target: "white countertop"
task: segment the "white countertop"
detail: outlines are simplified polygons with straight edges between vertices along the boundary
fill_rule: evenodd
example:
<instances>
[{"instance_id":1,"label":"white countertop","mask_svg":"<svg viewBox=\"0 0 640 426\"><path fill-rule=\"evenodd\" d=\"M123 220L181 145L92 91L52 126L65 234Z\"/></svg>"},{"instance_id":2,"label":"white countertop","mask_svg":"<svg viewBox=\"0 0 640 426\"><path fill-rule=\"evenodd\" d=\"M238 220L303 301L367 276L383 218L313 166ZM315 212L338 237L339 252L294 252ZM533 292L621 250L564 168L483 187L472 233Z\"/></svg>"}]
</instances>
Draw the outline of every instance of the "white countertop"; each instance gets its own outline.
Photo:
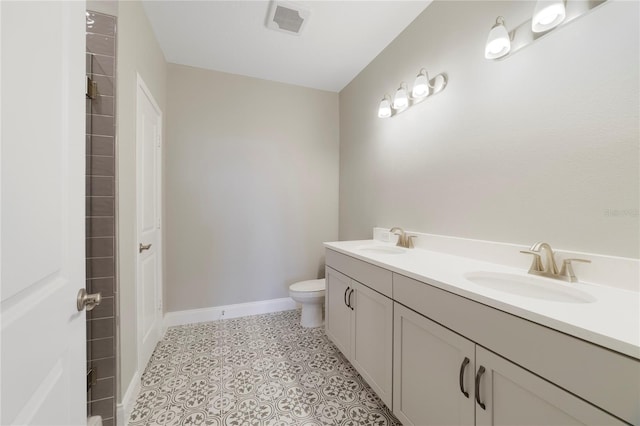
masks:
<instances>
[{"instance_id":1,"label":"white countertop","mask_svg":"<svg viewBox=\"0 0 640 426\"><path fill-rule=\"evenodd\" d=\"M568 303L537 299L504 292L480 286L466 279L463 274L476 271L504 273L526 276L528 271L519 269L438 252L421 249L408 249L402 254L389 254L366 252L357 248L368 245L395 246L375 240L360 240L358 241L326 242L325 247L464 297L545 326L627 355L640 360L640 293L600 285L585 283L571 283L543 278L538 278L547 281L552 285L567 285L578 289L594 297L597 301L590 303Z\"/></svg>"}]
</instances>

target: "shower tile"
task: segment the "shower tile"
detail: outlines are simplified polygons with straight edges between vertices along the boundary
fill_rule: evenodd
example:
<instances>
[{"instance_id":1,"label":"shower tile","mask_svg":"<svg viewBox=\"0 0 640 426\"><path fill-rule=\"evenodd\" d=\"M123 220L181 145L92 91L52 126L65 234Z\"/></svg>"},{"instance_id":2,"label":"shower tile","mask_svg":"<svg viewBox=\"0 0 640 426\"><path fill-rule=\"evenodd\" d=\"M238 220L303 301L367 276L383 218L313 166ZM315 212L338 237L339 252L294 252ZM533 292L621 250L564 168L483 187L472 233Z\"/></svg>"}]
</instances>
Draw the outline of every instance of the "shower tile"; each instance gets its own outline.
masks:
<instances>
[{"instance_id":1,"label":"shower tile","mask_svg":"<svg viewBox=\"0 0 640 426\"><path fill-rule=\"evenodd\" d=\"M87 216L114 216L114 197L104 196L106 197L95 197L85 197L86 210L85 211Z\"/></svg>"},{"instance_id":2,"label":"shower tile","mask_svg":"<svg viewBox=\"0 0 640 426\"><path fill-rule=\"evenodd\" d=\"M97 12L91 11L87 11L87 18L86 33L93 33L111 36L115 36L116 22L115 17Z\"/></svg>"},{"instance_id":3,"label":"shower tile","mask_svg":"<svg viewBox=\"0 0 640 426\"><path fill-rule=\"evenodd\" d=\"M114 297L104 297L103 295L100 305L96 306L92 311L87 312L87 319L92 320L103 318L114 317ZM104 356L109 356L108 354Z\"/></svg>"},{"instance_id":4,"label":"shower tile","mask_svg":"<svg viewBox=\"0 0 640 426\"><path fill-rule=\"evenodd\" d=\"M112 77L115 75L115 58L112 56L92 54L90 56L90 66L93 68L86 68L92 71L87 73L93 76L100 75Z\"/></svg>"},{"instance_id":5,"label":"shower tile","mask_svg":"<svg viewBox=\"0 0 640 426\"><path fill-rule=\"evenodd\" d=\"M115 376L115 357L110 357L91 361L90 365L95 369L98 379L102 378L111 377Z\"/></svg>"},{"instance_id":6,"label":"shower tile","mask_svg":"<svg viewBox=\"0 0 640 426\"><path fill-rule=\"evenodd\" d=\"M115 405L113 396L112 398L103 399L99 401L94 401L90 403L91 405L90 409L93 416L102 416L103 418L107 418L114 417L115 413L114 412ZM103 424L104 426L104 419Z\"/></svg>"},{"instance_id":7,"label":"shower tile","mask_svg":"<svg viewBox=\"0 0 640 426\"><path fill-rule=\"evenodd\" d=\"M111 36L101 35L103 34L86 33L86 42L87 52L91 53L111 56L115 56L115 38Z\"/></svg>"},{"instance_id":8,"label":"shower tile","mask_svg":"<svg viewBox=\"0 0 640 426\"><path fill-rule=\"evenodd\" d=\"M115 183L113 177L86 177L86 194L91 194L91 196L114 196L115 191L114 190Z\"/></svg>"},{"instance_id":9,"label":"shower tile","mask_svg":"<svg viewBox=\"0 0 640 426\"><path fill-rule=\"evenodd\" d=\"M109 338L94 340L87 342L88 353L90 353L92 359L97 358L114 357L114 337Z\"/></svg>"},{"instance_id":10,"label":"shower tile","mask_svg":"<svg viewBox=\"0 0 640 426\"><path fill-rule=\"evenodd\" d=\"M87 156L87 163L86 167L87 175L96 176L115 176L115 161L113 156L97 156Z\"/></svg>"},{"instance_id":11,"label":"shower tile","mask_svg":"<svg viewBox=\"0 0 640 426\"><path fill-rule=\"evenodd\" d=\"M114 274L114 257L108 257L106 258L94 258L86 260L86 278L93 278L112 277Z\"/></svg>"},{"instance_id":12,"label":"shower tile","mask_svg":"<svg viewBox=\"0 0 640 426\"><path fill-rule=\"evenodd\" d=\"M100 292L103 298L108 297L114 296L114 277L104 278L90 279L86 281L87 291L90 293L95 293Z\"/></svg>"},{"instance_id":13,"label":"shower tile","mask_svg":"<svg viewBox=\"0 0 640 426\"><path fill-rule=\"evenodd\" d=\"M86 270L87 274L86 287L90 293L100 292L103 298L101 304L87 314L88 364L96 370L98 381L87 395L90 402L87 406L87 415L102 415L104 426L115 426L115 375L116 371L115 344L115 268L115 187L115 102L116 62L115 58L116 42L116 17L87 10L86 31L86 70L97 86L97 95L86 103L86 215Z\"/></svg>"},{"instance_id":14,"label":"shower tile","mask_svg":"<svg viewBox=\"0 0 640 426\"><path fill-rule=\"evenodd\" d=\"M86 155L89 156L93 155L102 156L114 156L114 136L106 136L92 135L86 134Z\"/></svg>"},{"instance_id":15,"label":"shower tile","mask_svg":"<svg viewBox=\"0 0 640 426\"><path fill-rule=\"evenodd\" d=\"M115 235L114 232L114 218L88 218L85 223L86 233L87 236L96 237L111 236Z\"/></svg>"},{"instance_id":16,"label":"shower tile","mask_svg":"<svg viewBox=\"0 0 640 426\"><path fill-rule=\"evenodd\" d=\"M114 386L114 379L112 376L111 378L101 379L97 380L96 384L93 385L91 391L91 396L92 400L98 400L114 396L115 391Z\"/></svg>"},{"instance_id":17,"label":"shower tile","mask_svg":"<svg viewBox=\"0 0 640 426\"><path fill-rule=\"evenodd\" d=\"M115 133L114 120L114 116L100 115L92 115L86 114L86 129L88 134L96 135L113 136Z\"/></svg>"},{"instance_id":18,"label":"shower tile","mask_svg":"<svg viewBox=\"0 0 640 426\"><path fill-rule=\"evenodd\" d=\"M90 100L91 104L91 113L94 114L109 116L114 116L114 96L106 96L98 95L94 99Z\"/></svg>"},{"instance_id":19,"label":"shower tile","mask_svg":"<svg viewBox=\"0 0 640 426\"><path fill-rule=\"evenodd\" d=\"M90 238L86 239L85 244L86 258L98 257L109 257L114 255L114 237L100 237L98 238Z\"/></svg>"},{"instance_id":20,"label":"shower tile","mask_svg":"<svg viewBox=\"0 0 640 426\"><path fill-rule=\"evenodd\" d=\"M99 75L94 75L93 80L97 85L99 95L114 96L114 77L110 77Z\"/></svg>"},{"instance_id":21,"label":"shower tile","mask_svg":"<svg viewBox=\"0 0 640 426\"><path fill-rule=\"evenodd\" d=\"M87 339L96 339L110 337L114 337L114 322L113 318L104 318L102 319L94 319L87 321Z\"/></svg>"}]
</instances>

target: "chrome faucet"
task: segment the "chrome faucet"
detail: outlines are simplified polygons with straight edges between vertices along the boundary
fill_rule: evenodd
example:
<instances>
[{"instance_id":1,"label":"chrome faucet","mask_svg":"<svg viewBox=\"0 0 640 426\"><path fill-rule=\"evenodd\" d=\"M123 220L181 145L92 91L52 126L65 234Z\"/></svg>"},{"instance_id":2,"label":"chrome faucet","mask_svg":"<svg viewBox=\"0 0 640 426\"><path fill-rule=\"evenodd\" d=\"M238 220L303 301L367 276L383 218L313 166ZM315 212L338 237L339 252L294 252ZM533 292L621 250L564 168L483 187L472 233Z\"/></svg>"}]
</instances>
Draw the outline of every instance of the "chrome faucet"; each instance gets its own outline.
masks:
<instances>
[{"instance_id":1,"label":"chrome faucet","mask_svg":"<svg viewBox=\"0 0 640 426\"><path fill-rule=\"evenodd\" d=\"M398 236L398 240L396 246L407 248L414 248L413 238L415 238L415 235L407 235L403 229L399 227L393 227L388 231Z\"/></svg>"},{"instance_id":2,"label":"chrome faucet","mask_svg":"<svg viewBox=\"0 0 640 426\"><path fill-rule=\"evenodd\" d=\"M578 262L591 263L590 260L572 258L563 260L563 265L559 272L554 257L554 253L550 245L544 242L537 242L528 250L521 251L521 253L530 254L534 256L528 273L555 279L558 279L570 282L577 282L578 280L573 270L572 262ZM545 252L545 261L543 265L541 257L543 252Z\"/></svg>"}]
</instances>

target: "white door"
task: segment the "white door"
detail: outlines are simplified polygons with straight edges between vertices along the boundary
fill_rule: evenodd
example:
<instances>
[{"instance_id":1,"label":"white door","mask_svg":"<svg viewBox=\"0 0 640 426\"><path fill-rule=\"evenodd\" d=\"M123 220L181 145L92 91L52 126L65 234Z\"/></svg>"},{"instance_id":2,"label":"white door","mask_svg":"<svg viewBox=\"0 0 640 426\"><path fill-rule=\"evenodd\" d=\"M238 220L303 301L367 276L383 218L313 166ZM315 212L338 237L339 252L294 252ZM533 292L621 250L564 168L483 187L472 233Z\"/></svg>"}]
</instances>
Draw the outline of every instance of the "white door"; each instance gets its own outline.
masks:
<instances>
[{"instance_id":1,"label":"white door","mask_svg":"<svg viewBox=\"0 0 640 426\"><path fill-rule=\"evenodd\" d=\"M161 257L160 186L161 158L160 151L162 135L162 113L142 79L138 75L136 116L137 124L136 142L137 148L137 223L138 245L137 278L137 297L138 341L138 367L140 372L144 369L160 337L162 312L161 297Z\"/></svg>"},{"instance_id":2,"label":"white door","mask_svg":"<svg viewBox=\"0 0 640 426\"><path fill-rule=\"evenodd\" d=\"M85 311L77 312L76 301L78 290L85 287L84 235L85 157L84 122L85 110L85 2L15 2L1 1L0 5L1 75L1 198L1 367L0 424L41 425L86 425L86 368Z\"/></svg>"}]
</instances>

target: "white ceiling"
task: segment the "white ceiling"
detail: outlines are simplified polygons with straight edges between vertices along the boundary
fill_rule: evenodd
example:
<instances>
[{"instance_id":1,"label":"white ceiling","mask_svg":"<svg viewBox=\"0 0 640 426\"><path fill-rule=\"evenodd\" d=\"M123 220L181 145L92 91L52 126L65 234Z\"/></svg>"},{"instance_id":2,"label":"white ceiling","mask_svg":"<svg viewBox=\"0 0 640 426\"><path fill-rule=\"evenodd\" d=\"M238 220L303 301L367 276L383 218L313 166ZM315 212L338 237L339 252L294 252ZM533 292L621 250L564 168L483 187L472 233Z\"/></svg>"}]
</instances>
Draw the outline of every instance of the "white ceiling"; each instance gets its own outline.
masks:
<instances>
[{"instance_id":1,"label":"white ceiling","mask_svg":"<svg viewBox=\"0 0 640 426\"><path fill-rule=\"evenodd\" d=\"M293 35L265 28L266 19L270 4L269 0L253 1L216 1L152 0L144 2L144 7L167 61L175 63L331 91L339 92L427 7L431 0L349 1L315 0L293 2L311 11L310 15L300 35Z\"/></svg>"}]
</instances>

